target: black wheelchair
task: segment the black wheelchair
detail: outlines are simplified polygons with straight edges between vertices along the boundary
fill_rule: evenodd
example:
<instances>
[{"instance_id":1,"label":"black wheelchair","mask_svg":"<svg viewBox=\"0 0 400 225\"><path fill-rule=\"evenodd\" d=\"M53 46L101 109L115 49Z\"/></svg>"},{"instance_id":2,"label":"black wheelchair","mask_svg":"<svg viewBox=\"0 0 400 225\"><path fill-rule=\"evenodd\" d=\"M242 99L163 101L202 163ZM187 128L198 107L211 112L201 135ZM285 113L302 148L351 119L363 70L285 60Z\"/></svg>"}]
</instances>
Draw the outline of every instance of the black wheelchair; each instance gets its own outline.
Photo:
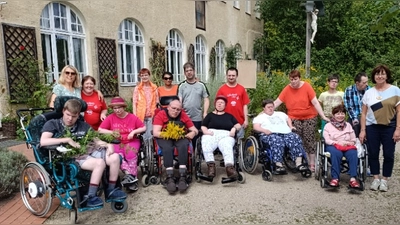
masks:
<instances>
[{"instance_id":1,"label":"black wheelchair","mask_svg":"<svg viewBox=\"0 0 400 225\"><path fill-rule=\"evenodd\" d=\"M210 182L213 182L214 177L209 177L203 174L202 169L202 161L204 161L204 159L201 142L202 136L200 133L200 137L197 139L196 144L194 162L195 174L195 178L197 182L201 182L203 180ZM242 146L242 142L240 138L235 137L235 144L233 149L234 157L234 167L238 175L237 178L230 178L224 177L220 180L222 184L229 183L237 181L238 183L243 184L245 181L245 176L240 166L239 160L239 156ZM220 159L220 166L224 168L224 159L223 161L222 155L222 154L217 147L217 149L213 151L215 156L219 156L218 158L222 158L222 159Z\"/></svg>"},{"instance_id":2,"label":"black wheelchair","mask_svg":"<svg viewBox=\"0 0 400 225\"><path fill-rule=\"evenodd\" d=\"M264 145L260 139L261 133L256 131L252 131L252 135L246 138L245 142L240 155L241 159L241 167L245 171L250 174L254 173L257 168L258 163L262 164L262 176L263 180L268 181L272 181L274 175L284 175L288 172L281 172L276 170L276 165L272 161L272 157L271 152L268 147ZM285 166L293 173L301 172L302 177L309 178L311 175L311 171L308 166L307 154L303 151L302 158L302 165L308 168L300 171L293 160L291 158L289 151L285 149L283 158Z\"/></svg>"},{"instance_id":3,"label":"black wheelchair","mask_svg":"<svg viewBox=\"0 0 400 225\"><path fill-rule=\"evenodd\" d=\"M317 147L315 171L315 179L320 181L320 186L323 188L330 188L329 181L331 178L331 165L330 160L331 154L325 150L325 141L321 136L321 140L317 143ZM356 191L358 190L362 191L365 190L365 182L367 178L368 156L367 145L362 143L362 148L357 150L358 152L357 179L359 181L360 187L358 188L352 188L349 184L347 189ZM346 174L349 170L347 159L343 156L341 163L341 174ZM339 186L332 188L339 188Z\"/></svg>"},{"instance_id":4,"label":"black wheelchair","mask_svg":"<svg viewBox=\"0 0 400 225\"><path fill-rule=\"evenodd\" d=\"M22 199L25 205L30 212L35 215L41 217L45 216L51 207L53 197L58 197L62 206L69 209L69 219L72 224L75 224L77 220L77 211L81 212L89 210L96 210L104 206L90 207L86 207L86 203L81 203L88 190L91 172L80 169L79 165L73 158L65 158L60 150L59 146L40 147L41 129L48 120L61 118L64 104L67 100L75 97L57 97L55 101L55 108L38 108L22 109L17 111L23 131L25 133L27 148L33 150L34 156L36 161L27 163L22 172L20 179L20 191ZM112 201L106 198L106 202L111 202L111 207L114 212L118 213L122 213L126 211L128 207L128 203L124 199ZM108 181L108 172L106 168L97 195L100 196L106 190ZM86 109L86 103L81 100L83 113ZM121 183L117 180L117 184Z\"/></svg>"}]
</instances>

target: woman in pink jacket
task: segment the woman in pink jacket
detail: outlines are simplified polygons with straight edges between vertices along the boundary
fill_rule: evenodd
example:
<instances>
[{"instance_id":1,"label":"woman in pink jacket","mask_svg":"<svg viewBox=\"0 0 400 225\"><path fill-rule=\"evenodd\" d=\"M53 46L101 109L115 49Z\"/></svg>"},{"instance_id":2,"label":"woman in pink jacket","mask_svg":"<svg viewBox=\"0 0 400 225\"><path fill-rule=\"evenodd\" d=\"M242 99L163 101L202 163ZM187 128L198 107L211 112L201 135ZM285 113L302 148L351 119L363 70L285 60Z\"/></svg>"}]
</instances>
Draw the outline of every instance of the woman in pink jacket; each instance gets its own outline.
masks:
<instances>
[{"instance_id":1,"label":"woman in pink jacket","mask_svg":"<svg viewBox=\"0 0 400 225\"><path fill-rule=\"evenodd\" d=\"M329 152L331 155L331 173L332 179L329 185L335 187L339 186L339 182L341 167L342 156L346 158L348 164L350 176L350 180L349 184L351 188L359 188L360 186L356 178L357 176L357 166L358 162L357 149L355 145L356 141L355 133L352 127L349 123L345 121L346 111L343 105L338 105L332 109L332 117L330 123L327 123L324 128L323 136L325 140L326 147L325 151Z\"/></svg>"}]
</instances>

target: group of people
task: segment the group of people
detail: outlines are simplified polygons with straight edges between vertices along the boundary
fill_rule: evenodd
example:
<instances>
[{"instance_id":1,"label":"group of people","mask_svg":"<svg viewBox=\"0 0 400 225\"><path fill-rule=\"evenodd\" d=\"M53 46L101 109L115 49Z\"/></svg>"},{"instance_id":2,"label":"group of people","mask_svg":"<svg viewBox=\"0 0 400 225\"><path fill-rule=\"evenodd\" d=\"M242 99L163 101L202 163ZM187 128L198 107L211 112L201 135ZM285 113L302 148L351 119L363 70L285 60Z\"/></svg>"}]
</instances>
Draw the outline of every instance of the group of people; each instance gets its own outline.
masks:
<instances>
[{"instance_id":1,"label":"group of people","mask_svg":"<svg viewBox=\"0 0 400 225\"><path fill-rule=\"evenodd\" d=\"M140 81L133 91L132 102L132 113L127 111L126 101L120 97L113 98L108 106L113 110L113 114L107 115L107 106L100 91L95 89L96 81L92 76L84 76L80 86L77 79L78 71L72 66L67 66L62 70L59 82L54 88L50 103L52 107L56 96L73 95L87 102L87 109L84 113L84 119L88 126L101 133L111 133L120 139L121 143L102 147L109 159L113 155L121 155L123 159L119 167L125 175L121 182L127 185L128 190L136 191L138 187L137 182L137 156L140 143L137 134L143 134L144 139L154 138L163 152L163 161L167 176L164 185L169 193L179 191L184 192L188 189L187 174L188 145L195 145L201 131L202 135L201 142L203 155L208 167L208 177L214 177L216 173L213 151L218 147L224 158L227 176L232 179L238 176L234 166L233 148L236 137L242 138L249 123L247 115L250 101L245 88L237 82L238 70L233 67L226 70L226 83L221 86L217 92L212 111L208 113L210 106L209 93L205 84L196 78L194 65L186 62L183 67L186 80L177 85L173 83L173 73L165 72L162 76L165 86L158 87L151 82L149 69L144 68L139 71ZM317 127L319 114L323 122L322 134L326 144L326 150L332 154L332 175L331 186L339 186L340 162L343 154L348 161L350 169L350 186L359 187L357 180L357 151L349 146L354 146L357 138L362 142L368 142L369 163L374 179L370 189L388 191L387 179L392 175L395 143L400 139L400 122L397 118L397 107L400 102L400 90L392 84L391 71L383 64L372 70L371 79L376 85L372 89L368 85L368 77L364 72L355 76L355 84L347 88L345 93L336 90L340 77L335 74L328 77L328 91L321 94L317 100L315 92L310 84L301 80L301 76L298 70L294 70L289 73L290 84L286 86L275 100L269 99L262 102L263 111L253 119L253 129L261 133L261 141L270 146L273 161L278 171L284 171L283 160L283 150L288 147L291 157L300 171L308 169L315 172L315 148L316 138L315 131ZM184 128L186 134L178 139L163 138L162 133L170 121ZM79 111L70 109L66 103L63 117L60 121L62 126L72 127L76 126ZM98 159L101 155L92 152L86 160L90 163L77 159L85 169L97 171L97 161L88 159ZM89 189L88 198L92 205L100 204L99 199L94 199L93 193L98 185L97 175L92 175L94 180ZM179 179L174 176L173 157L174 149L178 150L179 172ZM379 152L381 143L384 151L383 176L380 180ZM46 140L54 137L55 133L43 131L41 145L49 144ZM163 97L173 97L164 109L156 111ZM286 106L287 114L275 111L283 102ZM115 183L115 171L109 175L111 184ZM59 139L56 143L68 143L71 141ZM302 164L302 157L307 157L308 164ZM119 191L107 193L117 193L117 197L124 197ZM48 126L60 127L54 124L46 126L48 131L52 131ZM344 121L348 112L348 122Z\"/></svg>"}]
</instances>

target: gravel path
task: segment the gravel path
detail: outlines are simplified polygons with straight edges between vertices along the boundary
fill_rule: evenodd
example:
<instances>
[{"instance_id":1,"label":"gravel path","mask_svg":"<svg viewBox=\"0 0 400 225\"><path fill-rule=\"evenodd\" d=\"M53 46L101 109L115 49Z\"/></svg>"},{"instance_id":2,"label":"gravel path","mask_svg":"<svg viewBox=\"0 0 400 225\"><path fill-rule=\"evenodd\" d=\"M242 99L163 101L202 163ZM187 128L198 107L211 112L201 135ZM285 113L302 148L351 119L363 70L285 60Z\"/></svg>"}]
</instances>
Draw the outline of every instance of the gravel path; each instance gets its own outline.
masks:
<instances>
[{"instance_id":1,"label":"gravel path","mask_svg":"<svg viewBox=\"0 0 400 225\"><path fill-rule=\"evenodd\" d=\"M343 224L399 224L400 214L400 154L397 149L394 173L389 183L389 191L385 193L368 190L358 193L352 193L347 190L348 178L347 174L342 174L341 188L336 191L331 191L321 188L319 182L312 177L304 178L299 174L290 173L282 176L275 176L272 182L263 181L261 177L261 165L254 174L246 174L246 182L242 184L235 183L227 184L221 184L220 179L225 173L224 168L218 167L217 176L212 184L205 181L192 183L187 193L171 195L160 185L152 185L148 187L141 187L137 193L130 194L127 200L129 204L128 210L122 214L115 214L108 203L103 209L78 213L78 224L168 224L172 223L191 224L279 224ZM68 211L60 206L57 211L44 223L49 224L63 224L68 223ZM366 184L368 188L372 179L368 178Z\"/></svg>"}]
</instances>

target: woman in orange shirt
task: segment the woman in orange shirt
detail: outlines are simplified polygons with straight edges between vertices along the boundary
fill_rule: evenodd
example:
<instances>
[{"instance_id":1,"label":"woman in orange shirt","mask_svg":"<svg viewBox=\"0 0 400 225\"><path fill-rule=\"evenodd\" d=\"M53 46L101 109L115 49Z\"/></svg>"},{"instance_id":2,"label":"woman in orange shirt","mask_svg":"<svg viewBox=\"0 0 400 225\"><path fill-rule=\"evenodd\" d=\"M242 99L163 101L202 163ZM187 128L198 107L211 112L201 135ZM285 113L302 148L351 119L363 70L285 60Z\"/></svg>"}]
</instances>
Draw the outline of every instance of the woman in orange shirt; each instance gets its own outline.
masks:
<instances>
[{"instance_id":1,"label":"woman in orange shirt","mask_svg":"<svg viewBox=\"0 0 400 225\"><path fill-rule=\"evenodd\" d=\"M318 113L324 121L329 122L329 119L325 116L321 106L312 87L309 83L300 80L301 75L298 70L292 70L289 74L290 84L285 87L274 102L275 108L276 108L284 102L287 109L287 113L292 122L295 129L294 131L301 137L306 151L308 155L308 159L311 171L315 171L315 146L316 141L315 132L318 120L317 115Z\"/></svg>"},{"instance_id":2,"label":"woman in orange shirt","mask_svg":"<svg viewBox=\"0 0 400 225\"><path fill-rule=\"evenodd\" d=\"M161 86L157 88L157 96L158 96L157 101L158 105L161 101L160 100L163 96L164 98L166 97L177 96L178 86L179 85L173 84L172 85L173 79L173 74L169 72L164 72L162 76L163 82L164 82L164 86Z\"/></svg>"}]
</instances>

